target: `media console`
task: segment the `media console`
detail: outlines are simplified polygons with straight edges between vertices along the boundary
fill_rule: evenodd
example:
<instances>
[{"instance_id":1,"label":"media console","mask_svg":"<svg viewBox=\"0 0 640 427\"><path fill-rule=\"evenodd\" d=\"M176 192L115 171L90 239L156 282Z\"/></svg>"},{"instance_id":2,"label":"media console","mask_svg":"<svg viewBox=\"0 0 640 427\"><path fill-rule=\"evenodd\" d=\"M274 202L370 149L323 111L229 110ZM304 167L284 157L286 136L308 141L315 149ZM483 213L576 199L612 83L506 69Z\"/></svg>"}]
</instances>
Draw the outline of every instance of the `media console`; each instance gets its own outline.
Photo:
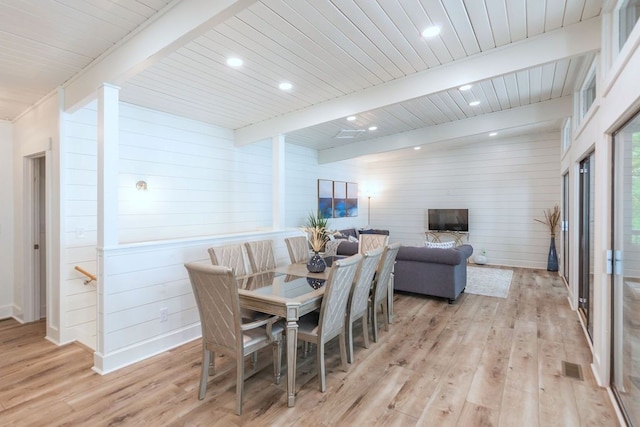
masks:
<instances>
[{"instance_id":1,"label":"media console","mask_svg":"<svg viewBox=\"0 0 640 427\"><path fill-rule=\"evenodd\" d=\"M468 240L469 232L457 231L426 231L425 234L426 240L432 242L441 243L441 237L447 236L452 238L456 246L460 246L464 243L463 239L466 239L466 243Z\"/></svg>"}]
</instances>

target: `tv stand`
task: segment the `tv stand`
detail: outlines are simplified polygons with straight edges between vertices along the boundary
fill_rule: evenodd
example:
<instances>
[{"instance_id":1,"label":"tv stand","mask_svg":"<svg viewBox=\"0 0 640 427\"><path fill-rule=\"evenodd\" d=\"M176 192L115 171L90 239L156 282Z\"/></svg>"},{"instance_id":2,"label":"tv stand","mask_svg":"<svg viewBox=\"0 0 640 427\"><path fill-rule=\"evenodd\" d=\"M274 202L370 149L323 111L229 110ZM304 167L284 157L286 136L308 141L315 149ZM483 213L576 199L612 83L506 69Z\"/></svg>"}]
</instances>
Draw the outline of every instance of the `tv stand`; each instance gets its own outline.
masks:
<instances>
[{"instance_id":1,"label":"tv stand","mask_svg":"<svg viewBox=\"0 0 640 427\"><path fill-rule=\"evenodd\" d=\"M426 231L425 234L427 241L441 243L441 237L447 236L452 238L456 246L459 246L463 244L463 238L468 242L469 232L457 231Z\"/></svg>"}]
</instances>

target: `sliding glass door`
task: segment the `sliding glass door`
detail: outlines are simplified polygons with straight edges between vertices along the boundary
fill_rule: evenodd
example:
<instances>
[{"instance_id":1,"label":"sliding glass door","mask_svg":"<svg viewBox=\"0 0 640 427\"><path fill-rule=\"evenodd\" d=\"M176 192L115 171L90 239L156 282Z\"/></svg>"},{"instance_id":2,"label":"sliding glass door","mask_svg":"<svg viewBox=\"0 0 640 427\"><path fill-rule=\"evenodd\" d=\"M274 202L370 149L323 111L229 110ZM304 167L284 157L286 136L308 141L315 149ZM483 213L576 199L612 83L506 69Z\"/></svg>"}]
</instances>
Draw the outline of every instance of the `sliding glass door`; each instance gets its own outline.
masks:
<instances>
[{"instance_id":1,"label":"sliding glass door","mask_svg":"<svg viewBox=\"0 0 640 427\"><path fill-rule=\"evenodd\" d=\"M569 198L569 173L565 173L562 178L562 220L561 224L562 242L561 273L565 279L566 283L570 283L569 280L569 206L570 199Z\"/></svg>"},{"instance_id":2,"label":"sliding glass door","mask_svg":"<svg viewBox=\"0 0 640 427\"><path fill-rule=\"evenodd\" d=\"M614 134L613 145L613 195L612 216L613 220L612 249L613 266L612 271L612 361L611 386L630 425L640 426L640 113Z\"/></svg>"},{"instance_id":3,"label":"sliding glass door","mask_svg":"<svg viewBox=\"0 0 640 427\"><path fill-rule=\"evenodd\" d=\"M580 173L579 224L579 254L578 258L579 270L578 284L579 301L578 308L586 325L590 339L593 335L592 311L593 281L594 277L593 268L594 246L594 203L595 184L594 179L594 153L592 153L580 163Z\"/></svg>"}]
</instances>

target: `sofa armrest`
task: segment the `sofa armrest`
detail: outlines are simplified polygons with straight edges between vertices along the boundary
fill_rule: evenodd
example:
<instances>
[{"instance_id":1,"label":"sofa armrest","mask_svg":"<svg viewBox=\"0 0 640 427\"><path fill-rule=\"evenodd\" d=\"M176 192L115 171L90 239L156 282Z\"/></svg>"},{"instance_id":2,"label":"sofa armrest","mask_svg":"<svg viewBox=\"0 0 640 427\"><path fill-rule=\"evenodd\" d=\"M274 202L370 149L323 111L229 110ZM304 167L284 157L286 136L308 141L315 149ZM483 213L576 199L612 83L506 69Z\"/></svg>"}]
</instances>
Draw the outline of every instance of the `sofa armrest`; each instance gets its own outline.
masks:
<instances>
[{"instance_id":1,"label":"sofa armrest","mask_svg":"<svg viewBox=\"0 0 640 427\"><path fill-rule=\"evenodd\" d=\"M358 253L358 242L353 242L346 240L342 240L338 246L337 251L337 255L341 255L350 256Z\"/></svg>"}]
</instances>

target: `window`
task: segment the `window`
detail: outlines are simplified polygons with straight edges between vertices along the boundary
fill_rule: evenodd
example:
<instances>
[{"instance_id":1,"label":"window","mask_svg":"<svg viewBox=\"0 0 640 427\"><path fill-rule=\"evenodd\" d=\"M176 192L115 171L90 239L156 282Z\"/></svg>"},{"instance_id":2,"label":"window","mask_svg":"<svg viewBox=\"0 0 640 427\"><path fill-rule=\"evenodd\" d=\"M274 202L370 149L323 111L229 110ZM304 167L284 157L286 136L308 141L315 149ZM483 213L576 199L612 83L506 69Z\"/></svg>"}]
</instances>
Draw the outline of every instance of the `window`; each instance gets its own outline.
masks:
<instances>
[{"instance_id":1,"label":"window","mask_svg":"<svg viewBox=\"0 0 640 427\"><path fill-rule=\"evenodd\" d=\"M565 122L562 129L562 150L565 151L570 147L571 143L571 120L570 118L565 121Z\"/></svg>"},{"instance_id":2,"label":"window","mask_svg":"<svg viewBox=\"0 0 640 427\"><path fill-rule=\"evenodd\" d=\"M595 61L591 66L588 72L580 91L580 117L584 117L587 113L594 102L596 98L596 72Z\"/></svg>"},{"instance_id":3,"label":"window","mask_svg":"<svg viewBox=\"0 0 640 427\"><path fill-rule=\"evenodd\" d=\"M624 45L638 20L640 16L640 0L623 0L617 9L617 14L616 14L618 30L618 51L620 51Z\"/></svg>"}]
</instances>

